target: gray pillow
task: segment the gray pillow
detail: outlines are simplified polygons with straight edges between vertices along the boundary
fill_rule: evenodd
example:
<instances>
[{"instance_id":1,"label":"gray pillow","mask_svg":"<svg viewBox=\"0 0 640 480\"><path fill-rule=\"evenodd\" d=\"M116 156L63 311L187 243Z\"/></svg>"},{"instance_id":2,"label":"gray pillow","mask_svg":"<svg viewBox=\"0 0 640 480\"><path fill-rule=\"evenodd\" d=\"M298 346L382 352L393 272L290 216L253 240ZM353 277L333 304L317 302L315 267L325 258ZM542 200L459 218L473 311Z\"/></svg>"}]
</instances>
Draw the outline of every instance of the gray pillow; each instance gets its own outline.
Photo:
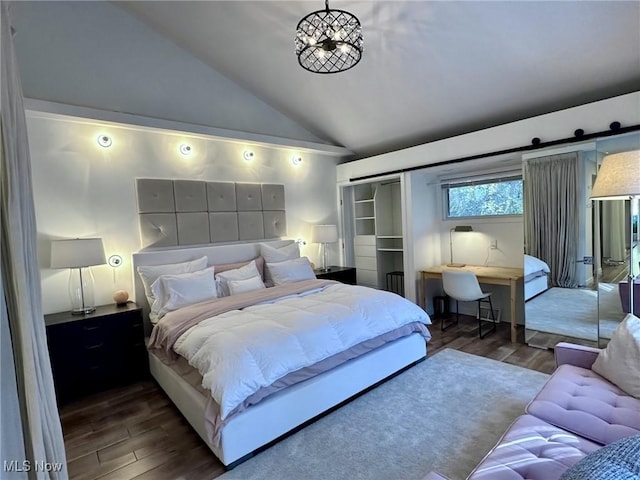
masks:
<instances>
[{"instance_id":1,"label":"gray pillow","mask_svg":"<svg viewBox=\"0 0 640 480\"><path fill-rule=\"evenodd\" d=\"M578 462L561 476L560 480L640 480L640 434L622 439L605 446L588 455Z\"/></svg>"}]
</instances>

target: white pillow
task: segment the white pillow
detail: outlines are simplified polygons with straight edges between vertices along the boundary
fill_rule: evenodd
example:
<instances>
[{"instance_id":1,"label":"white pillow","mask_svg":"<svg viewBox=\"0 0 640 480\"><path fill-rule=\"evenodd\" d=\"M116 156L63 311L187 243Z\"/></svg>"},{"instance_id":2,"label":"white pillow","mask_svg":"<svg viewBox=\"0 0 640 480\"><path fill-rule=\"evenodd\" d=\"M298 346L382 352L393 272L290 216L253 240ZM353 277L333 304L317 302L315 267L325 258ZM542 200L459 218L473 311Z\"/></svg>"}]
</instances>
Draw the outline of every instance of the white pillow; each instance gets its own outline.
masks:
<instances>
[{"instance_id":1,"label":"white pillow","mask_svg":"<svg viewBox=\"0 0 640 480\"><path fill-rule=\"evenodd\" d=\"M265 286L260 277L261 276L255 276L250 278L241 280L229 280L227 283L230 293L230 295L234 295L246 292L248 292L266 288Z\"/></svg>"},{"instance_id":2,"label":"white pillow","mask_svg":"<svg viewBox=\"0 0 640 480\"><path fill-rule=\"evenodd\" d=\"M600 352L593 365L592 370L610 381L630 395L640 399L640 319L634 315L628 314L622 322L616 327L606 348Z\"/></svg>"},{"instance_id":3,"label":"white pillow","mask_svg":"<svg viewBox=\"0 0 640 480\"><path fill-rule=\"evenodd\" d=\"M172 275L162 275L153 283L151 288L155 298L151 310L159 319L169 312L208 299L217 297L216 283L214 276L214 266L203 270L191 273Z\"/></svg>"},{"instance_id":4,"label":"white pillow","mask_svg":"<svg viewBox=\"0 0 640 480\"><path fill-rule=\"evenodd\" d=\"M305 280L314 279L316 278L307 256L276 263L267 263L266 265L271 273L271 277L274 285L278 285Z\"/></svg>"},{"instance_id":5,"label":"white pillow","mask_svg":"<svg viewBox=\"0 0 640 480\"><path fill-rule=\"evenodd\" d=\"M234 280L245 280L254 277L258 277L262 282L260 273L257 268L255 260L240 268L231 270L230 270L217 274L215 277L218 283L219 289L219 296L228 296L231 294L228 286L228 282Z\"/></svg>"},{"instance_id":6,"label":"white pillow","mask_svg":"<svg viewBox=\"0 0 640 480\"><path fill-rule=\"evenodd\" d=\"M301 257L300 256L298 243L294 242L279 248L276 248L266 244L260 244L260 251L261 255L264 259L266 264L273 263L277 263ZM265 284L270 287L274 285L268 265L265 265L265 270L264 274L265 278Z\"/></svg>"},{"instance_id":7,"label":"white pillow","mask_svg":"<svg viewBox=\"0 0 640 480\"><path fill-rule=\"evenodd\" d=\"M155 301L151 286L159 276L164 275L179 274L193 272L206 268L208 260L206 256L190 261L186 262L171 264L148 266L138 266L137 271L142 281L150 309Z\"/></svg>"}]
</instances>

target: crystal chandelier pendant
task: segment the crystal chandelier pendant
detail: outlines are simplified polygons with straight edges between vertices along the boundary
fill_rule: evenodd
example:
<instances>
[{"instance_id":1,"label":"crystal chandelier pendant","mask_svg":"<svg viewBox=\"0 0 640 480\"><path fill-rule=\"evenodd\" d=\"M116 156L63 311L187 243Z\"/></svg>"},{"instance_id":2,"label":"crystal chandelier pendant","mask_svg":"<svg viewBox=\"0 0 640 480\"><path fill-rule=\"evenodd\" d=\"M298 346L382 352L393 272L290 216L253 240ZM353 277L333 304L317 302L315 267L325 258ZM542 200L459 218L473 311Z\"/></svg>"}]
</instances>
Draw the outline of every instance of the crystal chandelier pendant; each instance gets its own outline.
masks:
<instances>
[{"instance_id":1,"label":"crystal chandelier pendant","mask_svg":"<svg viewBox=\"0 0 640 480\"><path fill-rule=\"evenodd\" d=\"M301 19L297 26L295 41L296 54L300 65L307 70L314 73L335 73L347 70L355 66L361 60L363 49L363 39L361 25L357 17L350 13L342 10L329 9L328 0L325 0L325 9L313 12Z\"/></svg>"}]
</instances>

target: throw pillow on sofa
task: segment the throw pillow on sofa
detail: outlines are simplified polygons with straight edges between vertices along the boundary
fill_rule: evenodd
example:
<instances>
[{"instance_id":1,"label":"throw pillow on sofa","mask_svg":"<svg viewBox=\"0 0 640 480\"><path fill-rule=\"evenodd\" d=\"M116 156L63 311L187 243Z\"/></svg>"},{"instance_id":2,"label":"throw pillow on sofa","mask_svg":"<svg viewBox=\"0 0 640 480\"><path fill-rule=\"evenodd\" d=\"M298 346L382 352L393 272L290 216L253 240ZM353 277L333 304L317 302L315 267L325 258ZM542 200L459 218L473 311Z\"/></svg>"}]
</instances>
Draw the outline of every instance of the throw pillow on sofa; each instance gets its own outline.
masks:
<instances>
[{"instance_id":1,"label":"throw pillow on sofa","mask_svg":"<svg viewBox=\"0 0 640 480\"><path fill-rule=\"evenodd\" d=\"M601 448L583 458L561 475L560 480L630 480L640 478L640 434L619 440Z\"/></svg>"},{"instance_id":2,"label":"throw pillow on sofa","mask_svg":"<svg viewBox=\"0 0 640 480\"><path fill-rule=\"evenodd\" d=\"M606 348L600 352L593 365L592 370L616 385L630 395L636 398L640 398L640 319L629 313L614 331L611 339Z\"/></svg>"}]
</instances>

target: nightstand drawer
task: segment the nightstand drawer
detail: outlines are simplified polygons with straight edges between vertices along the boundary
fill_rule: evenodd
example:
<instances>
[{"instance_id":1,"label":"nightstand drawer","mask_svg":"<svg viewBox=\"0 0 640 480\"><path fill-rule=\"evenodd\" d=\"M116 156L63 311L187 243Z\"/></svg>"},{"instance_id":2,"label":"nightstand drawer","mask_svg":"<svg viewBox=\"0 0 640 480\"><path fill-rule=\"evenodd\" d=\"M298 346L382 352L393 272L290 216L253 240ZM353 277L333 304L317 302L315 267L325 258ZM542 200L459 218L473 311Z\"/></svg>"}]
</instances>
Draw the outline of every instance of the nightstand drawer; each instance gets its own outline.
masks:
<instances>
[{"instance_id":1,"label":"nightstand drawer","mask_svg":"<svg viewBox=\"0 0 640 480\"><path fill-rule=\"evenodd\" d=\"M356 272L355 268L351 267L346 267L330 266L326 272L320 269L314 270L316 278L323 279L339 281L339 282L347 284L356 284Z\"/></svg>"},{"instance_id":2,"label":"nightstand drawer","mask_svg":"<svg viewBox=\"0 0 640 480\"><path fill-rule=\"evenodd\" d=\"M148 375L148 363L145 344L141 309L132 303L124 307L112 305L98 307L94 313L77 316L65 313L46 315L47 336L53 374L59 401L63 403L89 393L128 383Z\"/></svg>"}]
</instances>

